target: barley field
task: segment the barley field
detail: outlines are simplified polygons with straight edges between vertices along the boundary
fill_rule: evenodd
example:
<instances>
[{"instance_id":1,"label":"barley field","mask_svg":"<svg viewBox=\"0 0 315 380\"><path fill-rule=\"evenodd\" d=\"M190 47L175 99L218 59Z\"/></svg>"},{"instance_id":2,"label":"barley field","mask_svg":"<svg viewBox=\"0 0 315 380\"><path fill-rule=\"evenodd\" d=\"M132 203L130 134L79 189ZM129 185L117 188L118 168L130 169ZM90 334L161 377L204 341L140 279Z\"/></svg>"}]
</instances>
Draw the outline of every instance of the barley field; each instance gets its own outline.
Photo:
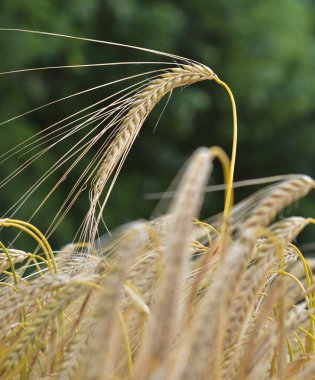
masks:
<instances>
[{"instance_id":1,"label":"barley field","mask_svg":"<svg viewBox=\"0 0 315 380\"><path fill-rule=\"evenodd\" d=\"M106 98L78 111L69 110L69 114L1 153L1 165L18 157L20 165L9 173L1 172L1 190L4 194L12 182L65 140L70 144L68 150L61 152L60 159L32 180L32 186L26 187L8 211L2 210L1 231L7 239L0 239L0 343L0 379L149 380L315 379L315 309L314 258L304 256L295 241L302 230L315 228L314 207L308 217L296 215L282 217L282 211L298 201L302 202L315 188L315 181L305 174L280 176L241 183L234 181L238 135L236 103L230 87L208 66L190 59L153 50L98 41L106 47L114 45L128 54L149 53L152 61L107 62L103 66L136 65L142 72L106 83ZM106 233L106 206L114 192L117 178L124 175L122 168L135 141L139 137L153 109L178 89L202 85L198 82L208 83L210 93L214 86L220 86L230 103L226 102L226 112L230 118L232 142L229 154L217 146L199 146L180 170L171 190L172 194L161 207L162 212L156 217L132 221ZM220 213L204 218L200 217L205 194L215 166L222 170L224 198ZM51 248L50 239L74 208L86 206L84 220L78 220L72 240L57 249ZM53 214L45 214L45 206L82 160L85 165ZM237 187L257 183L265 185L236 204L234 191ZM36 189L48 182L50 189L42 200L36 197ZM19 218L26 203L31 203L33 213L26 218ZM46 38L80 38L36 32ZM24 113L4 122L12 126ZM114 82L122 87L119 91L109 92ZM49 68L37 67L28 71L38 73ZM49 183L55 171L59 176L57 182ZM95 153L91 160L85 160L92 147ZM36 216L43 212L43 226ZM88 201L79 203L82 192Z\"/></svg>"}]
</instances>

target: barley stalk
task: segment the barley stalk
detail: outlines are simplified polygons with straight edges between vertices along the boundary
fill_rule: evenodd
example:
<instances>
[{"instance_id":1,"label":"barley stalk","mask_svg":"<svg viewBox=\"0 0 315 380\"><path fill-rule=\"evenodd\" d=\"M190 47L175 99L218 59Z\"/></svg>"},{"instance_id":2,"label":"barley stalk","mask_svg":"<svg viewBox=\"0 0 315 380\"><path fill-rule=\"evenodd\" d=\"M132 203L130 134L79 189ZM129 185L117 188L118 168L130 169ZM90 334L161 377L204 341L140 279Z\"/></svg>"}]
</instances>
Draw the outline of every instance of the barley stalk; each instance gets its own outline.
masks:
<instances>
[{"instance_id":1,"label":"barley stalk","mask_svg":"<svg viewBox=\"0 0 315 380\"><path fill-rule=\"evenodd\" d=\"M236 297L231 306L229 313L229 318L227 324L224 352L225 350L224 361L224 365L222 371L224 379L235 375L235 371L238 365L238 359L242 352L242 342L239 341L239 335L242 329L242 335L246 334L243 325L249 313L253 313L259 290L263 287L267 280L268 271L270 271L280 259L275 254L276 248L274 242L267 239L258 244L254 257L261 257L261 259L246 271L245 276L235 290ZM307 219L299 217L288 218L276 223L269 228L273 240L280 242L283 251L283 255L285 255L284 247L296 237L307 224Z\"/></svg>"},{"instance_id":2,"label":"barley stalk","mask_svg":"<svg viewBox=\"0 0 315 380\"><path fill-rule=\"evenodd\" d=\"M2 361L1 366L5 371L9 372L19 366L20 364L25 358L36 340L45 329L47 329L47 324L52 320L82 293L87 285L77 284L75 286L71 285L61 291L59 290L50 300L37 315L29 326L25 330L23 333L11 348L9 352Z\"/></svg>"},{"instance_id":3,"label":"barley stalk","mask_svg":"<svg viewBox=\"0 0 315 380\"><path fill-rule=\"evenodd\" d=\"M162 98L166 94L175 88L189 85L193 83L205 80L213 80L216 76L211 69L203 65L195 64L190 65L181 65L177 68L173 68L168 70L155 79L152 80L149 85L136 95L132 101L132 105L120 125L117 134L106 151L98 172L96 178L91 197L91 204L88 216L88 225L96 218L91 228L91 232L90 241L94 241L98 224L101 217L102 212L109 195L109 191L98 215L95 217L95 213L96 207L105 186L110 176L119 162L128 152L140 130L145 120L154 107Z\"/></svg>"},{"instance_id":4,"label":"barley stalk","mask_svg":"<svg viewBox=\"0 0 315 380\"><path fill-rule=\"evenodd\" d=\"M4 336L10 329L10 324L8 324L11 318L17 315L20 319L21 314L20 313L22 309L26 307L29 308L36 303L37 298L44 293L48 294L62 287L66 287L70 284L72 280L64 276L58 276L46 276L33 281L30 285L23 288L17 293L12 295L6 302L2 309L0 319L0 336Z\"/></svg>"},{"instance_id":5,"label":"barley stalk","mask_svg":"<svg viewBox=\"0 0 315 380\"><path fill-rule=\"evenodd\" d=\"M170 212L172 220L169 232L166 236L166 250L165 259L168 263L165 266L165 273L161 284L157 302L155 309L149 322L148 328L135 370L133 377L135 379L147 379L150 371L161 361L180 328L186 307L178 301L183 299L183 281L187 274L187 266L189 255L188 245L192 231L192 225L191 221L199 212L201 206L202 196L202 190L207 182L211 164L209 150L205 148L197 151L193 156L179 185L178 195L175 200L171 208ZM180 241L177 236L181 236ZM172 288L172 292L168 291Z\"/></svg>"},{"instance_id":6,"label":"barley stalk","mask_svg":"<svg viewBox=\"0 0 315 380\"><path fill-rule=\"evenodd\" d=\"M95 380L109 378L112 371L112 366L118 346L116 338L116 333L118 328L117 317L117 312L122 295L122 284L127 274L127 270L132 262L136 250L142 245L144 240L147 239L145 227L140 223L138 223L125 233L120 245L118 247L118 254L115 261L115 266L112 273L106 277L101 285L105 290L98 295L95 301L95 309L92 316L89 320L93 328L86 342L86 347L81 351L81 355L85 351L90 359L88 365L81 364L75 372L70 366L66 356L63 367L68 372L62 372L65 378L72 378L65 374L69 372L76 374L76 378ZM72 361L73 365L76 363Z\"/></svg>"},{"instance_id":7,"label":"barley stalk","mask_svg":"<svg viewBox=\"0 0 315 380\"><path fill-rule=\"evenodd\" d=\"M260 202L255 208L251 216L241 225L240 229L249 230L258 226L263 227L267 226L270 221L274 218L277 213L290 204L308 194L314 187L314 180L307 176L302 176L299 178L289 180L279 184L271 194Z\"/></svg>"}]
</instances>

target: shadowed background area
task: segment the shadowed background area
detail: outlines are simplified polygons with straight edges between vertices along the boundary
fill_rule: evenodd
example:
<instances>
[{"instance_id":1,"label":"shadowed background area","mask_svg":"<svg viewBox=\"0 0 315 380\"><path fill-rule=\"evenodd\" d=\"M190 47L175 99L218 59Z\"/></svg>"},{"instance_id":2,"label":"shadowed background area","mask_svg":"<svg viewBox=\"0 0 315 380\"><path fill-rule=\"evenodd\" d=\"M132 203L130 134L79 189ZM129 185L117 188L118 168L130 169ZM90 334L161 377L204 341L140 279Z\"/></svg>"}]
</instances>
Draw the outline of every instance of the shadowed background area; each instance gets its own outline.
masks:
<instances>
[{"instance_id":1,"label":"shadowed background area","mask_svg":"<svg viewBox=\"0 0 315 380\"><path fill-rule=\"evenodd\" d=\"M79 36L136 45L189 57L210 66L233 90L238 108L239 124L239 140L235 179L239 180L283 174L302 173L315 177L315 107L314 103L315 93L315 7L314 3L306 0L252 2L247 0L236 2L207 0L156 1L86 0L45 2L39 1L21 2L17 0L5 0L1 2L0 26L4 28L24 28ZM214 83L207 82L174 91L169 101L162 102L145 123L120 175L104 214L104 219L109 229L133 219L150 217L157 202L146 199L145 194L164 191L185 161L197 147L218 145L230 152L232 139L231 110L226 93ZM1 99L0 106L0 120L4 121L14 116L64 96L148 69L144 67L119 66L37 71L0 76ZM15 70L33 67L145 60L163 60L163 58L131 50L60 38L2 31L0 35L1 71ZM1 154L45 127L122 88L105 88L59 103L0 126ZM26 189L56 161L69 146L61 144L44 154L32 167L24 170L12 184L1 189L0 206L2 216ZM71 240L87 210L87 199L78 200L52 238L53 245L57 248ZM71 187L66 180L33 220L41 229L45 229ZM39 192L34 194L16 216L22 219L28 217L36 205L59 178L56 173ZM202 216L206 217L222 210L222 193L212 193L207 196ZM314 215L314 196L310 196L289 210L288 214ZM23 162L23 156L5 161L0 167L2 180ZM211 184L222 183L221 169L216 166ZM256 188L237 189L236 200L240 200ZM83 167L79 165L73 170L73 177L77 179ZM82 163L87 164L94 154L92 149ZM166 103L166 107L160 120L160 116Z\"/></svg>"}]
</instances>

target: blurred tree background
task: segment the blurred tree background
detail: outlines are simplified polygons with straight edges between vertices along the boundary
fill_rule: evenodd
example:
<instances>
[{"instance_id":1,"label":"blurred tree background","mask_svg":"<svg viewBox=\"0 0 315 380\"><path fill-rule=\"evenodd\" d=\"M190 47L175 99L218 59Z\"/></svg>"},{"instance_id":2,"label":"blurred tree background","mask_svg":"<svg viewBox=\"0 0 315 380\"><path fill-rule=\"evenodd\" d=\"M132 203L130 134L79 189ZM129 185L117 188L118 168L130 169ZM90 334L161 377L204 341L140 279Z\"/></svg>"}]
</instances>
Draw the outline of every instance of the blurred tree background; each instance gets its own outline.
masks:
<instances>
[{"instance_id":1,"label":"blurred tree background","mask_svg":"<svg viewBox=\"0 0 315 380\"><path fill-rule=\"evenodd\" d=\"M1 0L0 27L5 28L22 28L73 35L123 43L164 51L197 60L211 67L233 90L238 108L239 126L239 143L235 179L239 180L283 174L302 173L315 177L315 74L315 2L305 0L286 0L255 2L247 0L232 1L196 0L151 1L137 0L83 0L53 1L33 0L26 2L15 0ZM231 152L231 109L225 92L213 82L194 85L174 92L155 131L155 126L166 102L160 104L146 122L130 154L117 182L103 217L109 228L136 218L149 218L157 203L145 198L146 193L165 191L184 162L199 145L218 145ZM1 90L0 114L2 121L61 97L129 75L143 71L143 67L118 66L36 71L0 76ZM1 71L15 70L33 67L145 60L164 60L163 58L127 49L61 38L2 31L0 35ZM112 89L107 87L58 103L0 126L1 154L33 134L88 105L111 94ZM61 155L67 145L60 145L47 152L37 160L36 164L22 172L12 186L1 189L0 205L2 215ZM72 239L87 210L87 202L79 199L51 240L57 249ZM44 230L70 189L66 181L33 221ZM222 209L222 194L212 193L207 196L203 215L208 216ZM310 196L289 212L314 216L314 196ZM26 219L44 196L36 192L38 198L30 197L16 216ZM12 172L23 162L23 155L3 162L0 167L2 179ZM222 183L220 168L216 167L211 184ZM241 199L257 188L237 190L236 199ZM54 177L47 181L42 194L46 194L59 177ZM74 168L73 178L79 177L82 167ZM92 150L83 161L88 162L93 156Z\"/></svg>"}]
</instances>

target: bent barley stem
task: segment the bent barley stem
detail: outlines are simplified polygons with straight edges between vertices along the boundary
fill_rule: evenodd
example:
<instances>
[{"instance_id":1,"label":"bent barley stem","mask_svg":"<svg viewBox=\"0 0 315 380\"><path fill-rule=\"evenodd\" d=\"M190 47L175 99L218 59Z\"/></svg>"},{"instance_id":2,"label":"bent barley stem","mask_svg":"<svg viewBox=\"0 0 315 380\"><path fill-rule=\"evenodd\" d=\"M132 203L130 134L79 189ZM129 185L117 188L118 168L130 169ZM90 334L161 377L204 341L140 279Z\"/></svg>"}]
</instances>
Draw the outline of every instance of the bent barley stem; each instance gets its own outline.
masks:
<instances>
[{"instance_id":1,"label":"bent barley stem","mask_svg":"<svg viewBox=\"0 0 315 380\"><path fill-rule=\"evenodd\" d=\"M18 229L24 232L33 238L39 245L42 249L46 257L48 265L49 265L49 269L55 273L57 273L57 268L53 253L51 248L47 240L44 236L36 227L29 223L19 220L6 218L0 220L0 226L5 227L13 227ZM52 268L51 266L52 263Z\"/></svg>"},{"instance_id":2,"label":"bent barley stem","mask_svg":"<svg viewBox=\"0 0 315 380\"><path fill-rule=\"evenodd\" d=\"M227 215L223 214L223 221L221 229L221 234L223 238L225 234L227 226L227 222L230 215L230 210L232 206L234 197L233 184L231 188L231 172L232 168L230 160L228 156L224 150L218 146L210 147L210 153L214 158L218 158L222 166L223 170L224 183L226 184L225 193L225 198L224 207L228 207L226 205L230 203L229 208L228 215L227 219ZM229 187L231 190L229 194Z\"/></svg>"},{"instance_id":3,"label":"bent barley stem","mask_svg":"<svg viewBox=\"0 0 315 380\"><path fill-rule=\"evenodd\" d=\"M238 130L237 129L237 113L235 100L233 94L228 85L217 77L213 79L220 85L224 87L229 96L231 103L232 107L233 121L233 140L232 145L231 160L228 185L226 191L226 196L223 215L222 234L225 235L229 218L231 213L231 209L233 200L233 184L235 165L236 161L237 141Z\"/></svg>"}]
</instances>

